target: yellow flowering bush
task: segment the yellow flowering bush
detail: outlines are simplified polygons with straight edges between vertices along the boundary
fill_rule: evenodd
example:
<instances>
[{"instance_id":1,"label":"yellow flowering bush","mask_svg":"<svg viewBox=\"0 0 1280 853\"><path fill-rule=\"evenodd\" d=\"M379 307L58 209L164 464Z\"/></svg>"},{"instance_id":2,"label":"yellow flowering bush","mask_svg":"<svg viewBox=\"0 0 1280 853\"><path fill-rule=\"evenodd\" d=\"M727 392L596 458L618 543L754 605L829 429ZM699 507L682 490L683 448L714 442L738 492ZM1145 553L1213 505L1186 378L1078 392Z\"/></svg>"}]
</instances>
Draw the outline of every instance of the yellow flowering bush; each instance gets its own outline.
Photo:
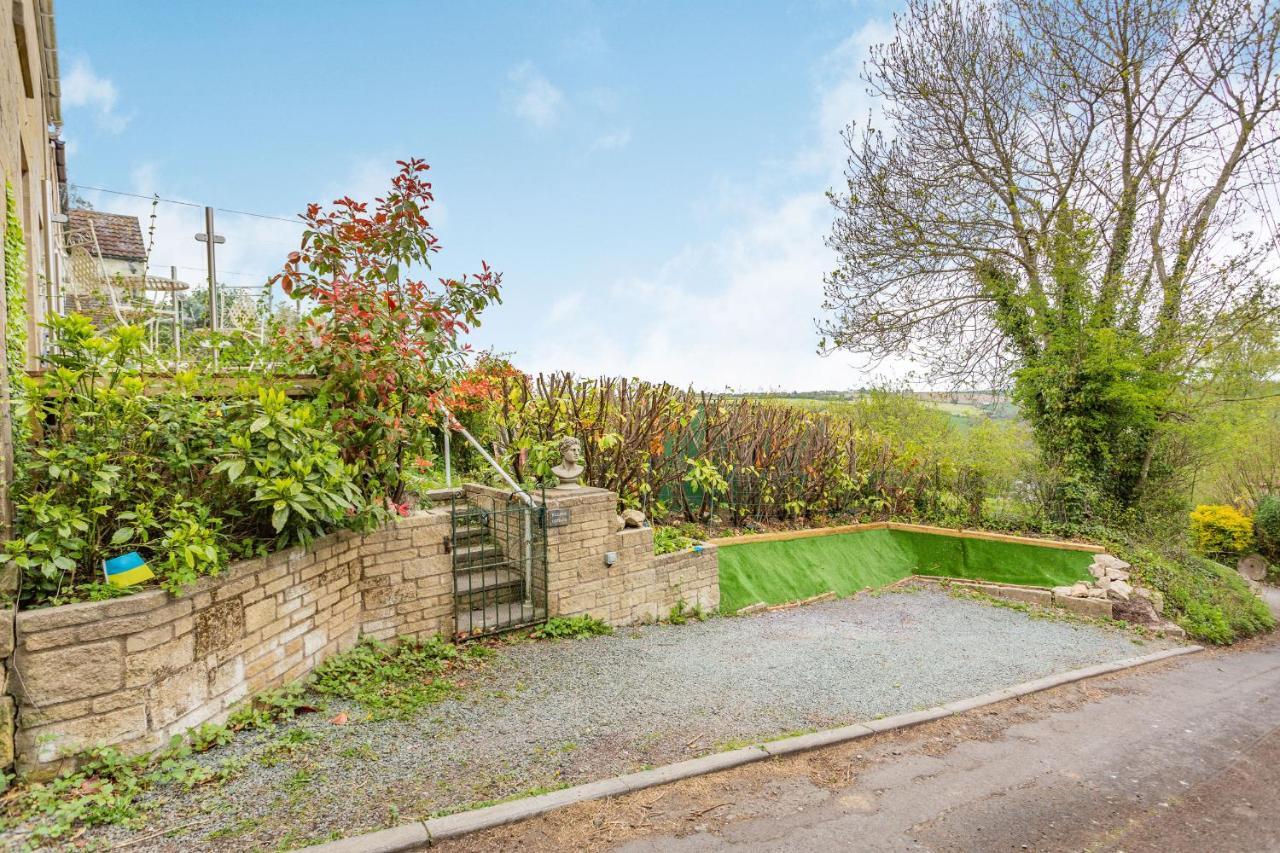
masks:
<instances>
[{"instance_id":1,"label":"yellow flowering bush","mask_svg":"<svg viewBox=\"0 0 1280 853\"><path fill-rule=\"evenodd\" d=\"M1253 542L1253 520L1230 505L1199 505L1190 514L1190 530L1194 549L1202 555L1235 555L1247 550Z\"/></svg>"}]
</instances>

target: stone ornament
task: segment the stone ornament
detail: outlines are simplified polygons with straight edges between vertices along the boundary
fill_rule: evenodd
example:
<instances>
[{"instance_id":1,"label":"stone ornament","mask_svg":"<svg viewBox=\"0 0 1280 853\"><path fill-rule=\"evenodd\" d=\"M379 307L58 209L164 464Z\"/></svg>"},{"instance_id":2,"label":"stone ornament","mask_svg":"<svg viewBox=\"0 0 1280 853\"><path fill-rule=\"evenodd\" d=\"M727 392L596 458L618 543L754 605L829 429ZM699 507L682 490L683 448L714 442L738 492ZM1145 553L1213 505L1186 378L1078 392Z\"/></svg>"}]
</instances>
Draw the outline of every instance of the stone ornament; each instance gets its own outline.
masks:
<instances>
[{"instance_id":1,"label":"stone ornament","mask_svg":"<svg viewBox=\"0 0 1280 853\"><path fill-rule=\"evenodd\" d=\"M580 440L572 436L565 436L559 443L559 450L561 458L561 463L551 469L558 481L556 488L565 489L580 488L582 484L578 482L584 471L584 467L581 463L582 455L582 446Z\"/></svg>"}]
</instances>

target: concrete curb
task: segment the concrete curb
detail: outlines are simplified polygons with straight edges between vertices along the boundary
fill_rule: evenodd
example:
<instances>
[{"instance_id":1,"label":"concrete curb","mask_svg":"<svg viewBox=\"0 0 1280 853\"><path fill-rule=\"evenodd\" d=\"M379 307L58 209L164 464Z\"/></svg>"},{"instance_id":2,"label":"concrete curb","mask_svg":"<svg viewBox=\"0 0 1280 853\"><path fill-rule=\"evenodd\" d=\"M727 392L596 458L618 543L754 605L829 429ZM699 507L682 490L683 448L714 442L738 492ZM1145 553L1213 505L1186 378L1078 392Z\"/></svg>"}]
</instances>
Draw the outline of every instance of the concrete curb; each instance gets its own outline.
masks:
<instances>
[{"instance_id":1,"label":"concrete curb","mask_svg":"<svg viewBox=\"0 0 1280 853\"><path fill-rule=\"evenodd\" d=\"M675 781L716 772L766 759L846 742L883 732L906 728L1090 678L1204 650L1202 646L1184 646L1074 670L927 709L745 747L496 805L414 823L305 848L313 853L396 853L426 848L437 842L531 818L576 803L616 796Z\"/></svg>"}]
</instances>

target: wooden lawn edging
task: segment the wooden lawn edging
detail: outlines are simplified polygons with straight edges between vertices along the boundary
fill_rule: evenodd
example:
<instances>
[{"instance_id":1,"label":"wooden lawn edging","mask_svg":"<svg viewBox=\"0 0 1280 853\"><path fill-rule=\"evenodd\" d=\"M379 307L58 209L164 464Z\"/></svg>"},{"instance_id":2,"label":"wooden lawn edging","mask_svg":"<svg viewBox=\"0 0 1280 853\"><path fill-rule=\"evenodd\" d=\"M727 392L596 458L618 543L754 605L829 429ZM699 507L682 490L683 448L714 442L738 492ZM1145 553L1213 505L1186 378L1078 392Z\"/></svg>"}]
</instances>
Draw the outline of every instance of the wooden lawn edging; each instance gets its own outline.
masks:
<instances>
[{"instance_id":1,"label":"wooden lawn edging","mask_svg":"<svg viewBox=\"0 0 1280 853\"><path fill-rule=\"evenodd\" d=\"M1035 546L1092 553L1105 553L1105 547L1089 543L1052 539L1048 539L959 528L949 528L889 521L883 521L822 528L775 532L742 536L718 537L706 541L721 547L736 545L799 539L883 529L922 533L959 538L965 538Z\"/></svg>"}]
</instances>

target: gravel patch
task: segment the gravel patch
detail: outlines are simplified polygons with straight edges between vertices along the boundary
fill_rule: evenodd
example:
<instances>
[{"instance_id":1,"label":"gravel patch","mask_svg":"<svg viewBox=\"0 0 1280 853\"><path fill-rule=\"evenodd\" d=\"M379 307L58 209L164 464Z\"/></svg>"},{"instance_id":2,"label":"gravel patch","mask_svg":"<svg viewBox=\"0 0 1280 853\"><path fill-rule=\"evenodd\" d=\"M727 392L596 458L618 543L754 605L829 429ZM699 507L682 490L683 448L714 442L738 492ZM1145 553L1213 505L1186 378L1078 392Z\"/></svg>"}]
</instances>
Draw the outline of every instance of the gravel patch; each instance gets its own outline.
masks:
<instances>
[{"instance_id":1,"label":"gravel patch","mask_svg":"<svg viewBox=\"0 0 1280 853\"><path fill-rule=\"evenodd\" d=\"M302 728L317 736L266 767L257 762L220 788L154 797L156 808L148 828L131 834L115 829L91 833L91 838L112 843L135 839L168 826L179 827L171 837L153 837L132 846L136 850L244 849L286 847L377 829L506 797L587 781L717 751L728 746L881 717L965 698L1061 671L1151 651L1169 644L1139 643L1127 631L1028 616L1021 612L928 590L862 597L740 618L716 618L703 623L623 629L611 637L511 645L472 679L460 696L428 708L413 719L361 722L365 713L353 703L329 702L326 710L208 754L213 763L280 739L291 728ZM352 724L332 726L327 719L345 709Z\"/></svg>"}]
</instances>

